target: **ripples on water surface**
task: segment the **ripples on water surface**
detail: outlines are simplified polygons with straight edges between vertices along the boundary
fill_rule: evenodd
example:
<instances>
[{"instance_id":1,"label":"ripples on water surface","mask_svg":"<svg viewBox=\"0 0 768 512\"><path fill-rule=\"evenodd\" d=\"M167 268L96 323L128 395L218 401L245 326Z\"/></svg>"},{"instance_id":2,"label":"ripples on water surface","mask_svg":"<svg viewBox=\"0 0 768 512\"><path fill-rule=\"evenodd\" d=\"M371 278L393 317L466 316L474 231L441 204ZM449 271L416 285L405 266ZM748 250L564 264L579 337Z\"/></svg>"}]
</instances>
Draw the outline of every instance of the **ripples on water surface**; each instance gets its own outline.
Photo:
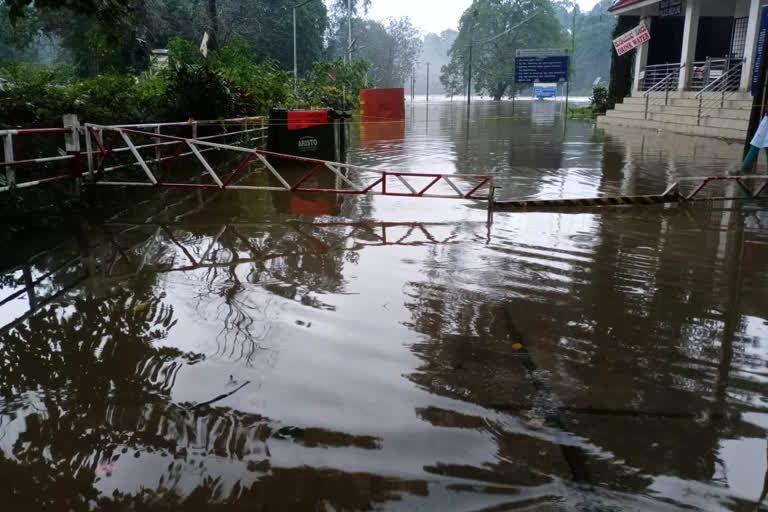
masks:
<instances>
[{"instance_id":1,"label":"ripples on water surface","mask_svg":"<svg viewBox=\"0 0 768 512\"><path fill-rule=\"evenodd\" d=\"M556 212L498 213L490 230L483 209L461 201L368 197L262 195L253 192L193 193L183 190L144 194L54 233L21 235L3 254L0 291L0 393L0 495L7 510L211 510L226 504L228 510L754 510L766 490L768 407L768 216L759 204L726 203ZM350 163L419 172L492 173L502 187L501 198L548 198L657 193L679 177L724 173L738 162L740 146L668 135L599 131L588 121L562 122L555 103L476 103L468 117L460 104L409 105L406 123L354 126Z\"/></svg>"}]
</instances>

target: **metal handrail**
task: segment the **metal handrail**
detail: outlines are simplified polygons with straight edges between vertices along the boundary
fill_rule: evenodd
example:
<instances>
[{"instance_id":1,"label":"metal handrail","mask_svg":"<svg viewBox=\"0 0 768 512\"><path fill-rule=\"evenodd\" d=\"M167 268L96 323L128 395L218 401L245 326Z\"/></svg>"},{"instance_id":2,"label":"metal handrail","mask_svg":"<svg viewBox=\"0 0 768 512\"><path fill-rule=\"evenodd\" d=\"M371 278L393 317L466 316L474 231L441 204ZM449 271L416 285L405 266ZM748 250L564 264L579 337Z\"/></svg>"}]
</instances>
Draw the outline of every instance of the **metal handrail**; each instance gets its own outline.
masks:
<instances>
[{"instance_id":1,"label":"metal handrail","mask_svg":"<svg viewBox=\"0 0 768 512\"><path fill-rule=\"evenodd\" d=\"M679 80L680 70L684 68L687 65L684 63L679 65L678 69L669 73L662 79L644 93L645 100L645 117L646 121L648 118L651 94L662 90L662 85L665 95L664 104L666 107L669 103L669 93L670 89L667 85L667 82L672 78Z\"/></svg>"},{"instance_id":2,"label":"metal handrail","mask_svg":"<svg viewBox=\"0 0 768 512\"><path fill-rule=\"evenodd\" d=\"M734 77L740 81L743 68L743 60L740 60L737 64L731 67L721 76L709 84L697 93L695 98L698 100L698 106L697 125L701 125L702 116L703 112L713 110L718 108L723 109L725 105L726 95L736 93L739 87L733 88L735 84ZM719 94L719 98L718 97L708 100L705 106L704 94L713 92ZM717 105L719 100L719 108Z\"/></svg>"}]
</instances>

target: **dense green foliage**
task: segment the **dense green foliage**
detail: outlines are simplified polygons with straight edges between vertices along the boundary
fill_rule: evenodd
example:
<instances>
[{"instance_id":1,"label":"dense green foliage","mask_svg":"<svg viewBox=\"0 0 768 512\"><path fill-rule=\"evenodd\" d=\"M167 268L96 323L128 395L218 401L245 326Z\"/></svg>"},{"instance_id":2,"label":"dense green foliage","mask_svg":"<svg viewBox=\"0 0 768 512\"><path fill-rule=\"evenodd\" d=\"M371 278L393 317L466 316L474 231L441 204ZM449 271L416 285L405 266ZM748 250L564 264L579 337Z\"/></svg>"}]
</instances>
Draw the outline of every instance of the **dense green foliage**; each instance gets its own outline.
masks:
<instances>
[{"instance_id":1,"label":"dense green foliage","mask_svg":"<svg viewBox=\"0 0 768 512\"><path fill-rule=\"evenodd\" d=\"M608 109L613 107L609 103L608 90L605 86L598 86L593 87L592 96L590 99L591 103L590 107L592 108L595 113L604 114Z\"/></svg>"},{"instance_id":2,"label":"dense green foliage","mask_svg":"<svg viewBox=\"0 0 768 512\"><path fill-rule=\"evenodd\" d=\"M514 90L514 63L516 50L524 48L549 48L566 47L567 37L556 16L553 2L549 0L473 0L472 4L462 15L459 34L451 49L451 63L443 70L460 76L445 76L442 83L457 82L466 83L470 60L470 48L472 52L472 78L474 92L487 93L497 101Z\"/></svg>"},{"instance_id":3,"label":"dense green foliage","mask_svg":"<svg viewBox=\"0 0 768 512\"><path fill-rule=\"evenodd\" d=\"M0 89L0 110L3 122L11 124L34 124L49 121L57 122L63 112L75 113L90 122L113 123L195 118L212 119L238 115L264 115L270 107L296 105L341 107L342 84L347 84L347 106L354 105L359 89L369 85L365 78L369 64L360 60L349 66L341 62L315 64L309 78L300 80L298 99L293 94L291 73L278 70L271 59L260 61L245 40L235 38L229 41L217 52L210 52L207 58L202 56L194 43L178 38L169 42L170 56L167 67L144 72L137 76L116 74L106 74L94 77L76 78L57 67L17 63L0 66L0 75L5 81Z\"/></svg>"}]
</instances>

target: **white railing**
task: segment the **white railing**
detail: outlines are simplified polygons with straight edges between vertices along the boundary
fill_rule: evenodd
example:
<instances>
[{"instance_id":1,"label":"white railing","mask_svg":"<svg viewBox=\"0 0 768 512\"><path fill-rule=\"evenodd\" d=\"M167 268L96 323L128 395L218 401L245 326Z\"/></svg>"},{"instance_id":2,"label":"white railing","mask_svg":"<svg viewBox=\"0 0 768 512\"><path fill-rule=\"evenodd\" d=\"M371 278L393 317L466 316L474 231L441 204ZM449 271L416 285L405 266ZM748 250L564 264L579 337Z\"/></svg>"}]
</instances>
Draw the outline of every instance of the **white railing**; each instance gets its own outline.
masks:
<instances>
[{"instance_id":1,"label":"white railing","mask_svg":"<svg viewBox=\"0 0 768 512\"><path fill-rule=\"evenodd\" d=\"M653 65L647 66L644 70L644 75L640 83L640 90L645 91L652 89L659 84L662 80L667 80L670 74L679 79L680 70L684 67L684 64L678 63L666 63L668 64ZM677 84L675 84L673 90L677 89Z\"/></svg>"},{"instance_id":2,"label":"white railing","mask_svg":"<svg viewBox=\"0 0 768 512\"><path fill-rule=\"evenodd\" d=\"M692 62L687 65L691 67L688 77L687 90L694 91L700 91L706 89L715 82L719 82L724 75L733 69L736 65L741 66L742 60L727 58L715 59L708 58L706 61ZM736 89L738 89L738 84L736 84Z\"/></svg>"},{"instance_id":3,"label":"white railing","mask_svg":"<svg viewBox=\"0 0 768 512\"><path fill-rule=\"evenodd\" d=\"M647 120L652 106L659 105L669 106L669 92L677 89L679 82L679 78L680 70L684 68L685 64L675 64L676 68L672 69L666 68L669 72L644 92L645 104L645 119ZM646 79L649 77L646 75Z\"/></svg>"},{"instance_id":4,"label":"white railing","mask_svg":"<svg viewBox=\"0 0 768 512\"><path fill-rule=\"evenodd\" d=\"M697 125L701 126L702 119L708 113L715 110L725 108L725 102L739 90L743 66L742 62L738 62L737 64L731 67L713 81L700 90L696 96L698 103Z\"/></svg>"}]
</instances>

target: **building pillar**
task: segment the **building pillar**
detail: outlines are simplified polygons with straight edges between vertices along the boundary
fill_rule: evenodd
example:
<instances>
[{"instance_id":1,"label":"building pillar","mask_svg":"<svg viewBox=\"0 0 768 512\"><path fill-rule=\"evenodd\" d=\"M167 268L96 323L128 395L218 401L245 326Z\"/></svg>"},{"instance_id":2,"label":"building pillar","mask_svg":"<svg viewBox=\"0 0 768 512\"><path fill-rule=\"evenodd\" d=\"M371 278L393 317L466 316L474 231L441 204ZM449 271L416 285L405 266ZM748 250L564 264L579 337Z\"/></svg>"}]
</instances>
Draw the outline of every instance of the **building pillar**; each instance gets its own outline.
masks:
<instances>
[{"instance_id":1,"label":"building pillar","mask_svg":"<svg viewBox=\"0 0 768 512\"><path fill-rule=\"evenodd\" d=\"M688 85L690 76L693 70L692 64L695 60L696 47L697 43L701 6L699 2L694 0L690 0L686 1L684 28L680 64L686 66L680 70L678 90L682 91L686 90Z\"/></svg>"},{"instance_id":2,"label":"building pillar","mask_svg":"<svg viewBox=\"0 0 768 512\"><path fill-rule=\"evenodd\" d=\"M636 48L635 65L632 92L633 90L633 96L638 96L641 91L640 88L642 82L641 75L644 71L647 65L650 41L646 43L642 44ZM651 30L651 17L642 17L640 22L645 24L649 31Z\"/></svg>"},{"instance_id":3,"label":"building pillar","mask_svg":"<svg viewBox=\"0 0 768 512\"><path fill-rule=\"evenodd\" d=\"M740 90L746 92L751 91L753 72L753 67L755 63L755 56L759 33L760 16L761 12L761 0L750 0L749 7L747 32L745 46L744 64L741 77Z\"/></svg>"}]
</instances>

